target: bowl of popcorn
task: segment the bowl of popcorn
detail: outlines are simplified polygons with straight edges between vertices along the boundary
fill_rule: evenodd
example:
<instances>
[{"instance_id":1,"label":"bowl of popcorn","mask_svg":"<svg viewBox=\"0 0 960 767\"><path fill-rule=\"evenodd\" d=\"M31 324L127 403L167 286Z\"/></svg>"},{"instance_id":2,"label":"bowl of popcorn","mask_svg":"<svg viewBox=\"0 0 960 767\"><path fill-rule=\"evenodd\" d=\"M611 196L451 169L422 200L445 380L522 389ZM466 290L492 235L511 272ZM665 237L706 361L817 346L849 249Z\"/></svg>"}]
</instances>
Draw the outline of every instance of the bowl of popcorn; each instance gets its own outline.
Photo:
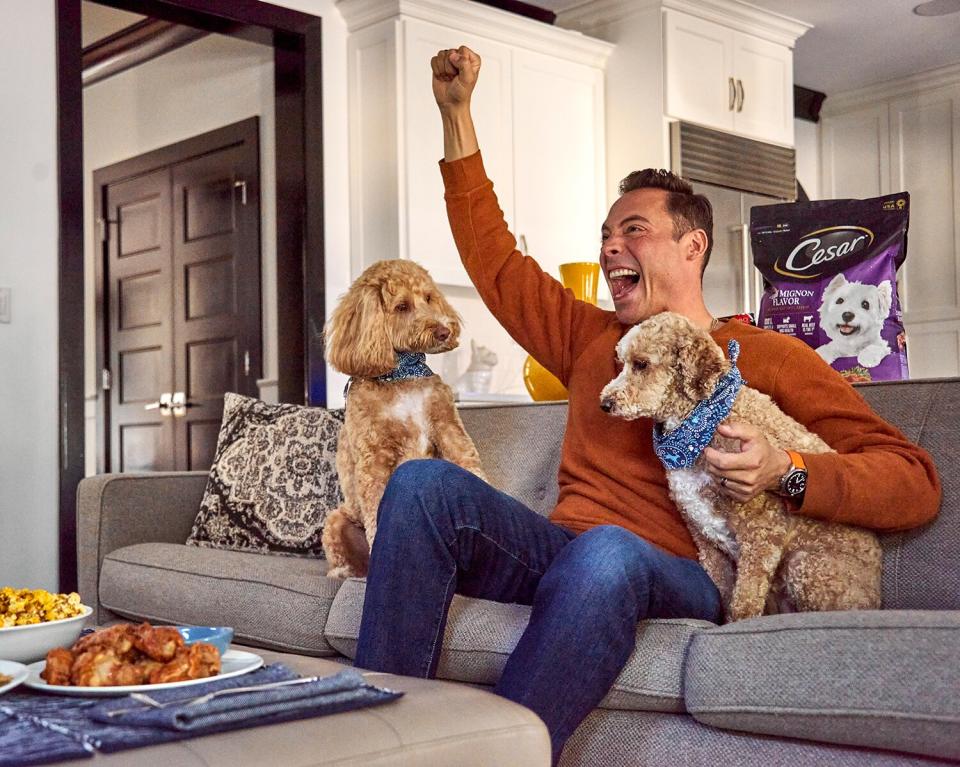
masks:
<instances>
[{"instance_id":1,"label":"bowl of popcorn","mask_svg":"<svg viewBox=\"0 0 960 767\"><path fill-rule=\"evenodd\" d=\"M52 593L41 589L17 589L5 587L0 589L0 658L21 663L28 663L45 658L48 651L56 647L71 646L77 639L93 609L81 603L77 593L63 594Z\"/></svg>"}]
</instances>

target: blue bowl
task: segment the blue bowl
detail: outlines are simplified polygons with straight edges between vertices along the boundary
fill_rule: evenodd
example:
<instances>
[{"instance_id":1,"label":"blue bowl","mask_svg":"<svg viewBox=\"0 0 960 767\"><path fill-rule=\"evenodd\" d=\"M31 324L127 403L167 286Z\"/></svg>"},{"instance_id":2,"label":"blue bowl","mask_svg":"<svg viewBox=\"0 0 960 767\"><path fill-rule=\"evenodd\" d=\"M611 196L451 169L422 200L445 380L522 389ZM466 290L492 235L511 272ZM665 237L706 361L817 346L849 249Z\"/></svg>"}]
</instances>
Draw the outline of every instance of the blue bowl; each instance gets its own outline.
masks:
<instances>
[{"instance_id":1,"label":"blue bowl","mask_svg":"<svg viewBox=\"0 0 960 767\"><path fill-rule=\"evenodd\" d=\"M187 646L196 642L203 642L208 643L216 647L222 656L227 652L228 647L233 639L234 631L233 627L182 626L177 628Z\"/></svg>"}]
</instances>

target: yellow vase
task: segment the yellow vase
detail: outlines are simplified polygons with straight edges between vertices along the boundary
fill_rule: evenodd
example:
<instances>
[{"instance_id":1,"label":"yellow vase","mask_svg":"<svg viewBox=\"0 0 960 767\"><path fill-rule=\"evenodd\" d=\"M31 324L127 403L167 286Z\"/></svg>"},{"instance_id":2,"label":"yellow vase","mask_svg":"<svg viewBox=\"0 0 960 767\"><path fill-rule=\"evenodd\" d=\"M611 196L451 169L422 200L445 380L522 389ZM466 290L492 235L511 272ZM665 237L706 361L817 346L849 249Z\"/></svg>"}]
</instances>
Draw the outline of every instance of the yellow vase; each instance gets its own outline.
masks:
<instances>
[{"instance_id":1,"label":"yellow vase","mask_svg":"<svg viewBox=\"0 0 960 767\"><path fill-rule=\"evenodd\" d=\"M559 267L562 284L573 292L577 299L596 305L599 273L599 264L595 262L575 262L563 264ZM526 388L534 401L566 400L569 393L559 380L532 357L528 355L524 364L523 377Z\"/></svg>"}]
</instances>

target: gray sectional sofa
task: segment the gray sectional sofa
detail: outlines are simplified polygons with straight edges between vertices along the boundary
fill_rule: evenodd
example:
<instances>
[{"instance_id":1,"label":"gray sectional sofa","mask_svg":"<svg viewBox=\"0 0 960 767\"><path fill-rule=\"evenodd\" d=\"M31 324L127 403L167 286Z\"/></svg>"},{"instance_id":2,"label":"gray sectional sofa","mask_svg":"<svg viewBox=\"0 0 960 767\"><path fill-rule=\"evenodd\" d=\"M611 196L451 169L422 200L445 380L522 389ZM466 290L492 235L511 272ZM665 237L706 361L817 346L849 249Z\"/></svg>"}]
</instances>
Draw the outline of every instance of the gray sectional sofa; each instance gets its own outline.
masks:
<instances>
[{"instance_id":1,"label":"gray sectional sofa","mask_svg":"<svg viewBox=\"0 0 960 767\"><path fill-rule=\"evenodd\" d=\"M638 624L636 650L612 691L568 742L562 765L912 765L948 764L960 759L960 449L960 380L875 384L859 388L875 409L935 456L945 491L941 515L927 528L884 536L883 611L774 616L719 627L697 620L654 620ZM324 576L326 562L195 548L184 546L205 487L205 473L95 476L82 481L79 492L80 593L101 624L121 617L162 622L233 625L239 642L301 654L352 658L364 593L363 580L334 581ZM564 403L463 409L461 416L479 448L491 482L545 514L555 501L559 449L567 413ZM443 679L492 686L529 618L529 608L457 597L452 606L438 675Z\"/></svg>"}]
</instances>

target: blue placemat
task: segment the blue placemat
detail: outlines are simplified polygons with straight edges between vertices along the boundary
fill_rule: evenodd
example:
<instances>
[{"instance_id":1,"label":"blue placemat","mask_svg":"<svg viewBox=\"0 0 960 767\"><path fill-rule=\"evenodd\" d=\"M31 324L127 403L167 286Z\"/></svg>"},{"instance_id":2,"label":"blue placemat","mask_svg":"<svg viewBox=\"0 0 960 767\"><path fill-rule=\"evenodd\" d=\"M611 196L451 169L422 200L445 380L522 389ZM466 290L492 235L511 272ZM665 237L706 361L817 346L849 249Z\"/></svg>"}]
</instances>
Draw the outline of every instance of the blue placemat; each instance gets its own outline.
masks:
<instances>
[{"instance_id":1,"label":"blue placemat","mask_svg":"<svg viewBox=\"0 0 960 767\"><path fill-rule=\"evenodd\" d=\"M196 698L211 692L299 679L299 675L282 664L275 664L241 676L186 687L152 691L149 696L163 707L158 708L143 704L127 696L116 698L81 698L28 691L7 693L0 700L0 767L17 767L92 756L97 751L107 753L227 731L342 712L387 702L400 697L403 693L366 684L359 672L348 668L332 676L297 684L252 692L239 692L215 697L205 702L193 703Z\"/></svg>"}]
</instances>

